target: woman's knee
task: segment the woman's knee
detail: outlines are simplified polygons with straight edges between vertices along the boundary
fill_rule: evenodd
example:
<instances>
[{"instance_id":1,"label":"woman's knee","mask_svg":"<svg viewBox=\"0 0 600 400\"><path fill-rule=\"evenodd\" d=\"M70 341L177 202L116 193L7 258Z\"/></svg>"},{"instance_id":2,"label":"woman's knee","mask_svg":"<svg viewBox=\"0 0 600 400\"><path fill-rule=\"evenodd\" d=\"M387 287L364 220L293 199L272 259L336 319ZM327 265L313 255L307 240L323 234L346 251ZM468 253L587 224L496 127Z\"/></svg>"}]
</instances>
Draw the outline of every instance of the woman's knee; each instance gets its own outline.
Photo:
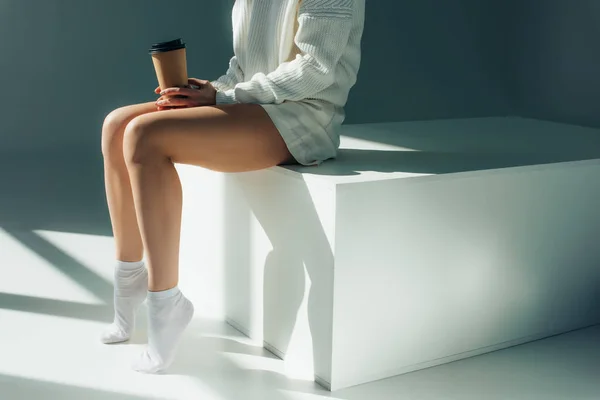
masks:
<instances>
[{"instance_id":1,"label":"woman's knee","mask_svg":"<svg viewBox=\"0 0 600 400\"><path fill-rule=\"evenodd\" d=\"M105 157L110 157L117 156L123 158L123 138L124 132L128 124L136 117L156 110L151 104L138 104L119 108L111 112L105 117L102 129L102 152Z\"/></svg>"},{"instance_id":2,"label":"woman's knee","mask_svg":"<svg viewBox=\"0 0 600 400\"><path fill-rule=\"evenodd\" d=\"M114 110L105 117L102 129L102 144L101 142L102 153L106 159L119 155L114 153L121 152L120 156L122 157L122 147L123 133L127 123L128 122L127 107Z\"/></svg>"},{"instance_id":3,"label":"woman's knee","mask_svg":"<svg viewBox=\"0 0 600 400\"><path fill-rule=\"evenodd\" d=\"M124 131L123 142L123 149L125 160L128 164L138 164L147 162L149 160L157 160L162 154L161 137L163 134L160 129L160 123L154 116L142 115L134 118L128 123Z\"/></svg>"}]
</instances>

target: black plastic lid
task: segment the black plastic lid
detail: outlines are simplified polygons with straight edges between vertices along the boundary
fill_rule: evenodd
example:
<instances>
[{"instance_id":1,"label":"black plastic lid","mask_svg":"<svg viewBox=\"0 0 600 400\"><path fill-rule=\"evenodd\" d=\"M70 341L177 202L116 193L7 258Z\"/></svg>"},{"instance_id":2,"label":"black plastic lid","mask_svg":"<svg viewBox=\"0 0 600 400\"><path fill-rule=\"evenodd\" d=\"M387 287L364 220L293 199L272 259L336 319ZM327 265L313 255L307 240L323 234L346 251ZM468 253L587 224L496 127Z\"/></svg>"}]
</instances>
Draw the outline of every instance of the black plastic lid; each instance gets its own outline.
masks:
<instances>
[{"instance_id":1,"label":"black plastic lid","mask_svg":"<svg viewBox=\"0 0 600 400\"><path fill-rule=\"evenodd\" d=\"M159 53L177 50L187 47L181 38L175 40L153 44L149 50L150 54Z\"/></svg>"}]
</instances>

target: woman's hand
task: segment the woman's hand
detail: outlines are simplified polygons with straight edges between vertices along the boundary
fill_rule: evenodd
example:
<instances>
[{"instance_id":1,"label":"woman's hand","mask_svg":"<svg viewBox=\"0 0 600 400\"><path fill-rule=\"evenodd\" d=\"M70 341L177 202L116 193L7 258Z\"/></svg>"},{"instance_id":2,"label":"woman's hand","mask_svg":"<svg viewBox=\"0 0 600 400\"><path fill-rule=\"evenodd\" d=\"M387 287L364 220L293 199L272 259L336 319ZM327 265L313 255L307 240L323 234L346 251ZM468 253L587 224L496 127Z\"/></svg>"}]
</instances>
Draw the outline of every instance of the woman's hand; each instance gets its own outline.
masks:
<instances>
[{"instance_id":1,"label":"woman's hand","mask_svg":"<svg viewBox=\"0 0 600 400\"><path fill-rule=\"evenodd\" d=\"M169 88L161 91L158 87L155 92L161 96L156 103L159 110L165 110L175 108L186 108L208 106L216 104L216 90L209 81L201 80L194 78L189 78L187 87L179 88Z\"/></svg>"}]
</instances>

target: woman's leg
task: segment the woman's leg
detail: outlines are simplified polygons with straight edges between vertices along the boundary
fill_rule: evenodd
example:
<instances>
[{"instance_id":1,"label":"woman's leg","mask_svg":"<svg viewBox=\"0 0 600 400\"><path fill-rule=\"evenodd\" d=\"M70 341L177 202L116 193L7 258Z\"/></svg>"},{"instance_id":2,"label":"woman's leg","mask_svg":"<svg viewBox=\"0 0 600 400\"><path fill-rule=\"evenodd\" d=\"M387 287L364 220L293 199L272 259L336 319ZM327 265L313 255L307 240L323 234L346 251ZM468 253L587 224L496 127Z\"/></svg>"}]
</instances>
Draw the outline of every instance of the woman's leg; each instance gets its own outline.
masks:
<instances>
[{"instance_id":1,"label":"woman's leg","mask_svg":"<svg viewBox=\"0 0 600 400\"><path fill-rule=\"evenodd\" d=\"M287 162L292 158L281 136L264 110L259 105L229 105L173 110L144 115L131 120L125 132L124 151L131 181L137 216L147 257L149 273L149 345L136 369L146 372L157 372L167 367L172 360L175 347L193 312L191 305L177 290L182 200L181 184L173 163L191 164L223 172L237 172L263 169Z\"/></svg>"},{"instance_id":2,"label":"woman's leg","mask_svg":"<svg viewBox=\"0 0 600 400\"><path fill-rule=\"evenodd\" d=\"M116 246L116 255L118 260L126 262L135 262L141 260L143 256L143 248L135 211L130 180L123 154L123 138L126 127L135 117L156 111L157 109L155 103L145 103L120 108L110 113L105 119L102 131L102 151L104 159L105 184L107 199Z\"/></svg>"},{"instance_id":3,"label":"woman's leg","mask_svg":"<svg viewBox=\"0 0 600 400\"><path fill-rule=\"evenodd\" d=\"M126 127L124 149L131 179L138 218L148 259L150 291L161 291L174 287L178 281L179 234L181 225L182 188L173 163L191 164L222 172L240 172L268 168L287 161L291 156L281 136L262 107L255 105L232 105L219 107L204 107L166 111L137 117Z\"/></svg>"},{"instance_id":4,"label":"woman's leg","mask_svg":"<svg viewBox=\"0 0 600 400\"><path fill-rule=\"evenodd\" d=\"M102 133L102 150L104 158L105 182L107 198L116 245L117 261L114 272L114 322L104 330L101 336L101 341L105 343L115 343L128 340L134 328L136 310L146 297L147 291L147 271L142 261L143 255L143 248L134 206L130 180L123 154L123 137L126 126L131 120L140 115L156 111L155 103L150 103L124 107L116 110L109 114L104 123Z\"/></svg>"}]
</instances>

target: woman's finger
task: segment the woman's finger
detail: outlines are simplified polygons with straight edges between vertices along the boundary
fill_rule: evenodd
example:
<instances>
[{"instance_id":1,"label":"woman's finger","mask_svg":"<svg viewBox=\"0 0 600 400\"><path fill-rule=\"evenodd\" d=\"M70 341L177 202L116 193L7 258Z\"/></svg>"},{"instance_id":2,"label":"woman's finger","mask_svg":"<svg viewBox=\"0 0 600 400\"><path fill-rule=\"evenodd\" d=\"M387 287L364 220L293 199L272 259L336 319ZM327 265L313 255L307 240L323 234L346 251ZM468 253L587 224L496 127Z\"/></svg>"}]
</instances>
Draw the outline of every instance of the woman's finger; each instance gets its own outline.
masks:
<instances>
[{"instance_id":1,"label":"woman's finger","mask_svg":"<svg viewBox=\"0 0 600 400\"><path fill-rule=\"evenodd\" d=\"M162 106L157 106L157 110L160 111L172 110L176 109L189 108L187 107L180 107Z\"/></svg>"},{"instance_id":2,"label":"woman's finger","mask_svg":"<svg viewBox=\"0 0 600 400\"><path fill-rule=\"evenodd\" d=\"M189 78L188 81L189 84L201 87L210 82L208 81L195 78Z\"/></svg>"},{"instance_id":3,"label":"woman's finger","mask_svg":"<svg viewBox=\"0 0 600 400\"><path fill-rule=\"evenodd\" d=\"M155 93L157 94L160 94L161 90L160 87L158 87L155 89Z\"/></svg>"},{"instance_id":4,"label":"woman's finger","mask_svg":"<svg viewBox=\"0 0 600 400\"><path fill-rule=\"evenodd\" d=\"M164 98L156 102L156 105L160 107L193 107L196 102L189 98L179 97L170 97L168 98Z\"/></svg>"},{"instance_id":5,"label":"woman's finger","mask_svg":"<svg viewBox=\"0 0 600 400\"><path fill-rule=\"evenodd\" d=\"M185 96L190 97L194 96L197 92L197 90L189 88L182 88L176 87L178 88L169 88L164 90L159 93L162 96Z\"/></svg>"}]
</instances>

